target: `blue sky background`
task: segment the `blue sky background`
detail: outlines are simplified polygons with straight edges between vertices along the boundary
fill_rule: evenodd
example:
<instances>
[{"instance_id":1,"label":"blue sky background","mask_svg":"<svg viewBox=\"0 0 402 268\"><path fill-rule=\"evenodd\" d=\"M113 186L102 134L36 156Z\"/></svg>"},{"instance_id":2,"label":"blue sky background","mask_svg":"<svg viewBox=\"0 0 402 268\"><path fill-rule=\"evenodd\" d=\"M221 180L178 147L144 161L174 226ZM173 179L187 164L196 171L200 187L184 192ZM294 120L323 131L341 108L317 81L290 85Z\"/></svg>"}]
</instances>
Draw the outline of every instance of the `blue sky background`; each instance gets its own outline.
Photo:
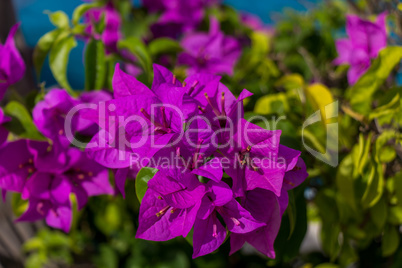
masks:
<instances>
[{"instance_id":1,"label":"blue sky background","mask_svg":"<svg viewBox=\"0 0 402 268\"><path fill-rule=\"evenodd\" d=\"M44 10L55 11L62 10L70 16L77 5L82 4L82 0L14 0L17 13L18 20L22 22L21 28L26 41L29 46L33 47L41 36L55 27L50 24L47 15L43 13ZM258 15L265 23L272 23L272 14L281 12L286 7L290 7L299 10L305 10L319 0L282 0L278 1L274 0L224 0L225 3L231 5L237 9ZM82 56L84 45L81 41L78 47L73 50L70 58L68 76L73 88L83 88L84 70L82 62ZM48 86L55 83L48 66L44 66L42 73L42 79L46 80ZM135 3L138 4L139 0L135 0Z\"/></svg>"}]
</instances>

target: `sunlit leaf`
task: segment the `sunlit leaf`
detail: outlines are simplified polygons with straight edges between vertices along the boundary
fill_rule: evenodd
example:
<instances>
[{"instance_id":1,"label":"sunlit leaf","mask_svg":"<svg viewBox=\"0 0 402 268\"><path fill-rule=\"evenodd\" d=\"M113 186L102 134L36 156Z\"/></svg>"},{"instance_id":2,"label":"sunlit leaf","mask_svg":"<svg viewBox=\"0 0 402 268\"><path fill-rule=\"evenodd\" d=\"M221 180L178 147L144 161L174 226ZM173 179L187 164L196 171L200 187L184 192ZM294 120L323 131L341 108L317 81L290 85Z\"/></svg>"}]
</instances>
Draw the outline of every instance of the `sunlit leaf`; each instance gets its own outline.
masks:
<instances>
[{"instance_id":1,"label":"sunlit leaf","mask_svg":"<svg viewBox=\"0 0 402 268\"><path fill-rule=\"evenodd\" d=\"M320 110L323 124L324 123L328 122L331 117L334 113L334 112L333 108L331 108L325 107L328 105L334 102L334 100L331 93L327 87L321 84L317 83L311 85L306 87L305 92L307 98L315 110Z\"/></svg>"},{"instance_id":2,"label":"sunlit leaf","mask_svg":"<svg viewBox=\"0 0 402 268\"><path fill-rule=\"evenodd\" d=\"M388 77L397 64L399 64L402 58L402 47L394 46L390 46L385 48L380 51L378 57L374 61L371 66L365 74L351 87L347 91L347 96L354 111L367 115L370 111L374 93L375 93Z\"/></svg>"},{"instance_id":3,"label":"sunlit leaf","mask_svg":"<svg viewBox=\"0 0 402 268\"><path fill-rule=\"evenodd\" d=\"M35 47L33 54L33 62L37 76L38 80L40 77L40 75L43 64L52 46L59 35L60 35L61 31L60 29L56 29L47 33L39 39L38 43Z\"/></svg>"},{"instance_id":4,"label":"sunlit leaf","mask_svg":"<svg viewBox=\"0 0 402 268\"><path fill-rule=\"evenodd\" d=\"M150 179L152 179L158 170L153 168L152 168L145 167L141 169L136 178L135 184L136 186L136 194L141 204L141 202L148 188L147 184Z\"/></svg>"},{"instance_id":5,"label":"sunlit leaf","mask_svg":"<svg viewBox=\"0 0 402 268\"><path fill-rule=\"evenodd\" d=\"M12 132L22 138L26 138L36 140L44 140L44 138L38 131L34 123L30 114L26 108L20 103L15 101L10 101L4 109L4 113L12 118L12 121L5 124L5 126Z\"/></svg>"},{"instance_id":6,"label":"sunlit leaf","mask_svg":"<svg viewBox=\"0 0 402 268\"><path fill-rule=\"evenodd\" d=\"M255 105L254 112L258 114L266 115L271 114L283 114L289 111L289 106L288 104L286 95L283 93L277 93L279 94L267 95L260 98L259 98Z\"/></svg>"},{"instance_id":7,"label":"sunlit leaf","mask_svg":"<svg viewBox=\"0 0 402 268\"><path fill-rule=\"evenodd\" d=\"M304 86L304 80L302 76L298 74L289 74L291 75L286 75L279 79L275 84L275 86L280 87L282 87L288 90L295 89L302 89Z\"/></svg>"},{"instance_id":8,"label":"sunlit leaf","mask_svg":"<svg viewBox=\"0 0 402 268\"><path fill-rule=\"evenodd\" d=\"M57 40L55 44L51 47L49 58L50 68L53 74L59 85L66 89L72 93L72 88L68 82L67 75L67 70L69 57L71 50L78 44L73 36L67 36L67 37Z\"/></svg>"},{"instance_id":9,"label":"sunlit leaf","mask_svg":"<svg viewBox=\"0 0 402 268\"><path fill-rule=\"evenodd\" d=\"M49 13L48 15L50 20L53 25L59 28L69 28L69 19L67 15L67 14L62 11L55 11L57 12Z\"/></svg>"}]
</instances>

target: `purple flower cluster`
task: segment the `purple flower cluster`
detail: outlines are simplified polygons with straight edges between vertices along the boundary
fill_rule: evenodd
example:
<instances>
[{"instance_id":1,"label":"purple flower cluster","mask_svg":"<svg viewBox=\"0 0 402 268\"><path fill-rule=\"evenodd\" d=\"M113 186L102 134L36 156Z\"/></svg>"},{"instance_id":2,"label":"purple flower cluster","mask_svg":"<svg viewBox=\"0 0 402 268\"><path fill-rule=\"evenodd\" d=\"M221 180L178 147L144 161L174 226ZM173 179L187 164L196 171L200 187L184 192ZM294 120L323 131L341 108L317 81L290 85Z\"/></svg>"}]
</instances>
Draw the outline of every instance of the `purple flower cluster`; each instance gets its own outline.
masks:
<instances>
[{"instance_id":1,"label":"purple flower cluster","mask_svg":"<svg viewBox=\"0 0 402 268\"><path fill-rule=\"evenodd\" d=\"M71 226L72 212L72 207L70 197L71 193L76 194L78 209L84 208L89 196L105 194L113 194L113 190L110 185L108 179L108 170L91 160L83 152L78 149L73 148L65 149L54 143L43 141L19 140L5 144L0 150L0 188L4 191L11 191L21 193L23 199L29 201L29 206L27 210L17 221L33 221L44 219L48 225L68 232Z\"/></svg>"},{"instance_id":2,"label":"purple flower cluster","mask_svg":"<svg viewBox=\"0 0 402 268\"><path fill-rule=\"evenodd\" d=\"M387 46L386 18L386 14L382 13L377 18L375 22L364 20L355 15L348 15L346 23L346 31L348 35L349 39L338 39L336 42L336 46L339 56L333 62L338 65L343 64L349 64L350 66L348 73L348 82L353 85L367 70L370 66L372 59L376 58L380 50Z\"/></svg>"},{"instance_id":3,"label":"purple flower cluster","mask_svg":"<svg viewBox=\"0 0 402 268\"><path fill-rule=\"evenodd\" d=\"M20 24L17 24L12 27L6 40L4 44L0 44L0 96L0 100L3 99L5 93L8 87L13 84L21 80L24 75L26 67L24 62L20 54L15 45L14 38Z\"/></svg>"},{"instance_id":4,"label":"purple flower cluster","mask_svg":"<svg viewBox=\"0 0 402 268\"><path fill-rule=\"evenodd\" d=\"M148 240L163 241L180 236L186 237L193 228L193 258L211 253L219 248L230 233L231 253L239 250L246 241L267 256L275 258L273 244L279 229L282 215L288 204L287 191L302 183L307 176L306 167L300 156L300 152L279 144L281 131L264 129L244 120L243 100L253 94L245 90L236 98L220 81L221 77L215 75L198 73L187 77L182 84L171 72L159 65L154 65L154 79L151 89L123 72L117 64L113 81L114 99L105 102L97 108L84 113L84 117L97 123L101 128L89 144L86 152L97 162L116 171L116 183L124 195L124 182L129 171L134 173L144 167L151 167L159 170L148 183L148 188L140 206L139 227L135 237Z\"/></svg>"},{"instance_id":5,"label":"purple flower cluster","mask_svg":"<svg viewBox=\"0 0 402 268\"><path fill-rule=\"evenodd\" d=\"M237 39L224 35L224 33L220 31L219 22L213 18L210 21L210 29L209 33L196 32L187 34L181 42L184 52L178 55L178 64L188 65L187 74L192 75L201 72L216 74L225 74L232 75L234 67L241 54L241 46Z\"/></svg>"},{"instance_id":6,"label":"purple flower cluster","mask_svg":"<svg viewBox=\"0 0 402 268\"><path fill-rule=\"evenodd\" d=\"M47 94L44 100L38 103L33 112L34 122L43 135L47 137L48 141L38 141L21 139L3 144L0 148L0 186L4 198L7 191L21 193L21 198L29 202L28 209L17 221L33 221L41 219L45 219L48 225L68 232L71 226L72 214L71 193L76 196L78 209L82 209L90 196L109 194L113 195L114 191L109 182L109 174L107 169L87 157L86 153L76 148L71 147L65 132L65 124L66 116L70 110L80 104L93 103L110 99L109 94L101 92L85 93L77 100L68 95L65 90L54 89ZM92 123L82 118L79 114L71 119L72 134L78 132L91 135L97 130ZM1 114L0 122L8 120ZM1 127L1 137L3 142L3 131Z\"/></svg>"},{"instance_id":7,"label":"purple flower cluster","mask_svg":"<svg viewBox=\"0 0 402 268\"><path fill-rule=\"evenodd\" d=\"M196 29L202 20L205 7L209 6L218 2L217 0L194 0L190 1L186 0L169 0L165 1L157 0L142 0L143 5L151 12L161 12L161 15L157 23L153 24L151 29L155 37L165 36L175 38L180 34L186 32Z\"/></svg>"}]
</instances>

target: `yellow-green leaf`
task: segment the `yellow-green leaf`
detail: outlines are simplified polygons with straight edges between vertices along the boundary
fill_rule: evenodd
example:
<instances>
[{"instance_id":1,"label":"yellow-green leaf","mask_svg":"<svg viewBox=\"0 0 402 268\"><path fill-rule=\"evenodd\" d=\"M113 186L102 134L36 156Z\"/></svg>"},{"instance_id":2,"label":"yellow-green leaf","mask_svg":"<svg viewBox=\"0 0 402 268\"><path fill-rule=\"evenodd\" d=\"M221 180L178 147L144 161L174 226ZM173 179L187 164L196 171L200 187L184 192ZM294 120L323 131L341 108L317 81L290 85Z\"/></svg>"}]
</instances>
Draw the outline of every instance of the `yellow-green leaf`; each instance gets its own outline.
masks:
<instances>
[{"instance_id":1,"label":"yellow-green leaf","mask_svg":"<svg viewBox=\"0 0 402 268\"><path fill-rule=\"evenodd\" d=\"M44 140L44 137L40 134L35 125L30 114L26 108L21 103L14 101L10 101L4 109L4 113L12 118L11 122L6 123L5 126L12 132L22 138L37 140Z\"/></svg>"},{"instance_id":2,"label":"yellow-green leaf","mask_svg":"<svg viewBox=\"0 0 402 268\"><path fill-rule=\"evenodd\" d=\"M269 95L264 96L260 98L259 98L255 105L254 112L258 114L266 115L271 114L283 114L289 111L289 107L286 95L283 93L277 93L279 94Z\"/></svg>"},{"instance_id":3,"label":"yellow-green leaf","mask_svg":"<svg viewBox=\"0 0 402 268\"><path fill-rule=\"evenodd\" d=\"M336 179L336 184L338 188L339 192L344 198L348 204L352 209L356 210L356 206L354 189L353 168L354 167L352 157L351 155L347 155L340 164L337 172Z\"/></svg>"},{"instance_id":4,"label":"yellow-green leaf","mask_svg":"<svg viewBox=\"0 0 402 268\"><path fill-rule=\"evenodd\" d=\"M398 202L398 205L402 207L402 171L396 173L394 179L393 177L394 187L395 191Z\"/></svg>"},{"instance_id":5,"label":"yellow-green leaf","mask_svg":"<svg viewBox=\"0 0 402 268\"><path fill-rule=\"evenodd\" d=\"M61 31L60 29L57 29L47 33L40 38L36 46L35 47L33 54L33 61L38 80L40 79L40 75L43 64L52 46L59 35L60 35Z\"/></svg>"},{"instance_id":6,"label":"yellow-green leaf","mask_svg":"<svg viewBox=\"0 0 402 268\"><path fill-rule=\"evenodd\" d=\"M326 109L326 106L334 102L333 96L327 87L321 84L317 83L315 83L305 88L305 92L307 99L315 110L320 110L322 121L324 124L330 120L326 118L331 118L335 111L331 108L327 107Z\"/></svg>"},{"instance_id":7,"label":"yellow-green leaf","mask_svg":"<svg viewBox=\"0 0 402 268\"><path fill-rule=\"evenodd\" d=\"M370 212L371 218L373 222L377 227L380 231L383 228L385 224L387 219L388 209L386 202L384 197L382 197L374 206L370 208Z\"/></svg>"},{"instance_id":8,"label":"yellow-green leaf","mask_svg":"<svg viewBox=\"0 0 402 268\"><path fill-rule=\"evenodd\" d=\"M135 184L136 190L136 194L140 203L141 203L142 200L148 188L147 184L149 180L151 180L158 170L153 168L143 167L139 172L136 178Z\"/></svg>"},{"instance_id":9,"label":"yellow-green leaf","mask_svg":"<svg viewBox=\"0 0 402 268\"><path fill-rule=\"evenodd\" d=\"M389 76L391 72L397 64L399 64L402 58L402 47L398 46L390 46L385 48L380 51L378 57L374 61L371 66L363 76L351 87L347 91L347 96L350 101L351 106L353 110L364 115L366 115L371 111L371 107L374 94L385 81Z\"/></svg>"},{"instance_id":10,"label":"yellow-green leaf","mask_svg":"<svg viewBox=\"0 0 402 268\"><path fill-rule=\"evenodd\" d=\"M400 235L398 231L397 232L397 227L392 226L388 226L385 229L383 237L382 245L382 254L384 257L391 256L397 249L399 245L400 239Z\"/></svg>"},{"instance_id":11,"label":"yellow-green leaf","mask_svg":"<svg viewBox=\"0 0 402 268\"><path fill-rule=\"evenodd\" d=\"M67 70L69 57L71 50L78 44L73 36L65 36L67 37L57 40L51 49L49 57L50 68L53 75L59 84L61 86L67 90L72 94L73 94L71 86L68 82L67 75Z\"/></svg>"},{"instance_id":12,"label":"yellow-green leaf","mask_svg":"<svg viewBox=\"0 0 402 268\"><path fill-rule=\"evenodd\" d=\"M367 208L371 207L377 203L377 201L381 198L383 191L384 186L384 182L381 165L375 163L371 163L371 168L368 179L366 189L362 198L362 202L363 208Z\"/></svg>"},{"instance_id":13,"label":"yellow-green leaf","mask_svg":"<svg viewBox=\"0 0 402 268\"><path fill-rule=\"evenodd\" d=\"M304 86L304 81L303 77L299 74L289 74L291 75L286 75L279 79L275 84L275 86L280 87L282 87L288 90L295 89L302 89Z\"/></svg>"},{"instance_id":14,"label":"yellow-green leaf","mask_svg":"<svg viewBox=\"0 0 402 268\"><path fill-rule=\"evenodd\" d=\"M67 14L62 11L55 11L57 12L49 13L48 14L49 18L52 24L57 27L60 28L69 28L69 19L67 15Z\"/></svg>"}]
</instances>

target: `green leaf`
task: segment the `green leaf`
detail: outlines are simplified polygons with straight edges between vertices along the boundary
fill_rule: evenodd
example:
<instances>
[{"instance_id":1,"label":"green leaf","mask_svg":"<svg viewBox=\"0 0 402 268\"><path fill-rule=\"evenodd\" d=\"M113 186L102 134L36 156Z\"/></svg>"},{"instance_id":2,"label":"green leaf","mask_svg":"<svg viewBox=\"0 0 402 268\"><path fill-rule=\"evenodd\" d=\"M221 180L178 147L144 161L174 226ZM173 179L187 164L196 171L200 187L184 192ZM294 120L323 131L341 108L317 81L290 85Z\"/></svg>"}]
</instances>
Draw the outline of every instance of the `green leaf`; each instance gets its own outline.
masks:
<instances>
[{"instance_id":1,"label":"green leaf","mask_svg":"<svg viewBox=\"0 0 402 268\"><path fill-rule=\"evenodd\" d=\"M396 153L395 148L390 145L386 145L390 142L395 145L395 142L392 142L393 139L395 139L396 135L395 131L390 130L386 130L378 137L375 143L375 153L374 151L375 160L379 163L386 163L390 162L396 157Z\"/></svg>"},{"instance_id":2,"label":"green leaf","mask_svg":"<svg viewBox=\"0 0 402 268\"><path fill-rule=\"evenodd\" d=\"M21 198L21 194L17 193L13 193L11 201L11 205L14 215L17 217L21 216L27 209L28 207L28 200L24 200Z\"/></svg>"},{"instance_id":3,"label":"green leaf","mask_svg":"<svg viewBox=\"0 0 402 268\"><path fill-rule=\"evenodd\" d=\"M394 179L393 178L394 184L394 185L396 196L398 200L398 205L402 207L402 172L398 172L397 174L396 172Z\"/></svg>"},{"instance_id":4,"label":"green leaf","mask_svg":"<svg viewBox=\"0 0 402 268\"><path fill-rule=\"evenodd\" d=\"M36 46L35 47L33 54L33 62L34 66L37 76L38 80L40 79L40 75L43 64L52 46L59 35L60 35L61 31L60 29L57 29L47 33L40 38Z\"/></svg>"},{"instance_id":5,"label":"green leaf","mask_svg":"<svg viewBox=\"0 0 402 268\"><path fill-rule=\"evenodd\" d=\"M400 239L400 235L398 231L397 232L397 227L391 226L387 226L384 231L384 233L382 243L382 256L387 257L387 256L391 256L397 249L399 245Z\"/></svg>"},{"instance_id":6,"label":"green leaf","mask_svg":"<svg viewBox=\"0 0 402 268\"><path fill-rule=\"evenodd\" d=\"M284 76L275 83L275 86L280 87L282 87L288 90L297 89L302 89L304 86L304 80L302 76L298 74L289 74L291 75L286 75Z\"/></svg>"},{"instance_id":7,"label":"green leaf","mask_svg":"<svg viewBox=\"0 0 402 268\"><path fill-rule=\"evenodd\" d=\"M370 212L371 218L373 222L377 227L381 231L385 224L387 219L388 209L386 202L384 197L382 197L374 206L370 208Z\"/></svg>"},{"instance_id":8,"label":"green leaf","mask_svg":"<svg viewBox=\"0 0 402 268\"><path fill-rule=\"evenodd\" d=\"M67 36L67 37L57 40L51 49L49 58L50 68L53 75L59 84L61 86L67 90L70 94L75 95L67 79L67 69L70 51L78 44L73 36Z\"/></svg>"},{"instance_id":9,"label":"green leaf","mask_svg":"<svg viewBox=\"0 0 402 268\"><path fill-rule=\"evenodd\" d=\"M98 2L93 2L95 3L85 3L78 6L74 11L72 17L72 22L74 25L78 24L81 17L89 10L93 8L99 7L102 5Z\"/></svg>"},{"instance_id":10,"label":"green leaf","mask_svg":"<svg viewBox=\"0 0 402 268\"><path fill-rule=\"evenodd\" d=\"M354 188L353 167L353 163L352 156L348 155L341 162L337 171L336 180L336 184L340 194L341 194L346 201L349 206L354 210L356 210L356 206Z\"/></svg>"},{"instance_id":11,"label":"green leaf","mask_svg":"<svg viewBox=\"0 0 402 268\"><path fill-rule=\"evenodd\" d=\"M321 84L317 83L310 85L305 88L305 93L307 98L312 106L315 110L320 110L320 111L322 118L321 122L325 123L328 122L334 113L334 110L333 110L326 108L326 106L334 102L334 100L331 93L327 87Z\"/></svg>"},{"instance_id":12,"label":"green leaf","mask_svg":"<svg viewBox=\"0 0 402 268\"><path fill-rule=\"evenodd\" d=\"M324 263L320 264L314 267L317 268L339 268L339 266L335 264L329 263Z\"/></svg>"},{"instance_id":13,"label":"green leaf","mask_svg":"<svg viewBox=\"0 0 402 268\"><path fill-rule=\"evenodd\" d=\"M193 246L193 234L194 230L193 227L185 238L186 241L192 246Z\"/></svg>"},{"instance_id":14,"label":"green leaf","mask_svg":"<svg viewBox=\"0 0 402 268\"><path fill-rule=\"evenodd\" d=\"M100 40L91 39L87 45L85 53L85 86L86 90L103 89L106 77L106 66L105 47L102 41Z\"/></svg>"},{"instance_id":15,"label":"green leaf","mask_svg":"<svg viewBox=\"0 0 402 268\"><path fill-rule=\"evenodd\" d=\"M149 82L151 82L152 78L152 62L151 57L147 48L141 39L134 37L129 37L128 39L122 40L118 43L118 47L121 49L128 49L132 54L136 56L140 64L147 75L148 77Z\"/></svg>"},{"instance_id":16,"label":"green leaf","mask_svg":"<svg viewBox=\"0 0 402 268\"><path fill-rule=\"evenodd\" d=\"M34 123L30 114L26 108L21 103L14 101L10 101L4 109L4 113L9 116L12 117L12 121L5 124L6 128L15 134L22 138L26 138L36 140L44 140L44 138L38 131Z\"/></svg>"},{"instance_id":17,"label":"green leaf","mask_svg":"<svg viewBox=\"0 0 402 268\"><path fill-rule=\"evenodd\" d=\"M401 107L401 97L399 93L397 87L386 94L385 97L388 97L385 101L385 104L382 105L378 107L369 114L369 120L374 120L372 119L377 118L386 115L392 114L398 111ZM391 98L393 99L388 99L389 97L388 95L394 96Z\"/></svg>"},{"instance_id":18,"label":"green leaf","mask_svg":"<svg viewBox=\"0 0 402 268\"><path fill-rule=\"evenodd\" d=\"M402 224L402 208L399 206L391 206L389 209L389 211L387 221L388 222L393 225L398 225Z\"/></svg>"},{"instance_id":19,"label":"green leaf","mask_svg":"<svg viewBox=\"0 0 402 268\"><path fill-rule=\"evenodd\" d=\"M402 47L396 46L390 46L385 48L380 51L378 57L374 61L371 66L365 74L351 87L347 91L347 96L350 101L351 106L353 110L359 113L366 115L370 112L374 94L385 81L389 76L391 72L397 64L399 64L402 58Z\"/></svg>"},{"instance_id":20,"label":"green leaf","mask_svg":"<svg viewBox=\"0 0 402 268\"><path fill-rule=\"evenodd\" d=\"M182 48L178 42L172 39L168 38L158 38L149 43L149 46L148 46L150 54L155 57L156 56L162 54L173 53L177 53L183 50L182 49Z\"/></svg>"},{"instance_id":21,"label":"green leaf","mask_svg":"<svg viewBox=\"0 0 402 268\"><path fill-rule=\"evenodd\" d=\"M262 32L254 32L251 34L252 48L252 52L253 57L254 55L258 57L262 55L266 55L269 52L270 48L270 37L266 34Z\"/></svg>"},{"instance_id":22,"label":"green leaf","mask_svg":"<svg viewBox=\"0 0 402 268\"><path fill-rule=\"evenodd\" d=\"M260 98L259 98L255 105L254 112L258 114L266 115L271 114L285 114L288 110L289 112L289 105L287 99L286 94L282 93L277 93L279 94L267 95Z\"/></svg>"},{"instance_id":23,"label":"green leaf","mask_svg":"<svg viewBox=\"0 0 402 268\"><path fill-rule=\"evenodd\" d=\"M362 198L362 204L364 209L371 207L376 204L379 199L381 198L383 191L384 186L384 182L381 165L373 163L371 163L371 168L367 183L366 189Z\"/></svg>"},{"instance_id":24,"label":"green leaf","mask_svg":"<svg viewBox=\"0 0 402 268\"><path fill-rule=\"evenodd\" d=\"M46 247L42 239L38 237L33 237L35 238L32 238L26 242L24 243L23 248L24 252L29 252L38 250L42 249Z\"/></svg>"},{"instance_id":25,"label":"green leaf","mask_svg":"<svg viewBox=\"0 0 402 268\"><path fill-rule=\"evenodd\" d=\"M100 252L93 260L96 266L96 267L103 268L115 268L119 267L119 257L116 251L110 246L106 244L101 244L99 250Z\"/></svg>"},{"instance_id":26,"label":"green leaf","mask_svg":"<svg viewBox=\"0 0 402 268\"><path fill-rule=\"evenodd\" d=\"M359 142L357 146L358 150L354 151L353 152L353 161L355 169L353 174L355 175L353 176L357 176L358 174L363 175L364 168L366 167L368 159L369 159L370 148L372 143L372 138L373 134L371 131L365 139L364 136L361 132L359 138Z\"/></svg>"},{"instance_id":27,"label":"green leaf","mask_svg":"<svg viewBox=\"0 0 402 268\"><path fill-rule=\"evenodd\" d=\"M289 220L290 228L288 240L291 237L295 229L297 213L296 209L295 198L292 190L288 193L289 197L289 204L287 209L286 209Z\"/></svg>"},{"instance_id":28,"label":"green leaf","mask_svg":"<svg viewBox=\"0 0 402 268\"><path fill-rule=\"evenodd\" d=\"M136 194L140 203L141 203L142 200L145 194L148 187L147 184L149 180L151 180L158 170L153 168L151 168L145 167L141 169L136 178L135 184L136 186Z\"/></svg>"},{"instance_id":29,"label":"green leaf","mask_svg":"<svg viewBox=\"0 0 402 268\"><path fill-rule=\"evenodd\" d=\"M55 26L59 28L65 28L63 29L69 28L69 19L67 15L67 14L62 11L55 11L57 12L49 13L48 14L49 18L51 23Z\"/></svg>"}]
</instances>

